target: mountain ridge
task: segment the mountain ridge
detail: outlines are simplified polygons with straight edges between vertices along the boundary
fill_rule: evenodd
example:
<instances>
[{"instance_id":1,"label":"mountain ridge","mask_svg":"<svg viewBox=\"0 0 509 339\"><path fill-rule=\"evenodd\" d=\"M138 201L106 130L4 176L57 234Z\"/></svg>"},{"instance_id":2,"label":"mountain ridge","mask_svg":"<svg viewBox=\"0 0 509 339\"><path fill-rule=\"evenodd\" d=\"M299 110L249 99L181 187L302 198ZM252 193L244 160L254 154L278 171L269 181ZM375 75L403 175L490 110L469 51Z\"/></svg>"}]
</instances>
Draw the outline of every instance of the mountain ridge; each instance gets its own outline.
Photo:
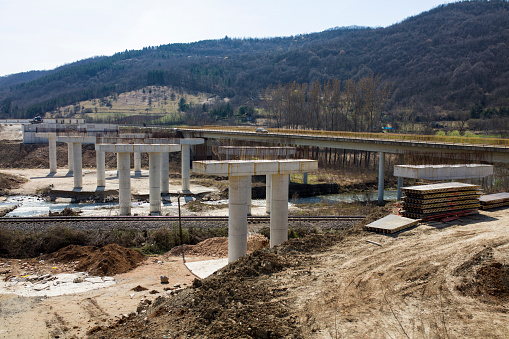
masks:
<instances>
[{"instance_id":1,"label":"mountain ridge","mask_svg":"<svg viewBox=\"0 0 509 339\"><path fill-rule=\"evenodd\" d=\"M449 110L469 110L475 103L484 106L508 106L509 86L505 80L509 77L509 10L508 1L468 2L442 5L384 28L343 28L308 34L264 39L223 39L164 45L120 52L108 57L97 57L81 60L44 73L32 74L37 78L25 80L18 74L0 80L0 115L5 116L33 116L72 103L137 89L151 85L167 85L191 91L199 91L233 99L234 103L243 104L248 100L259 96L260 92L270 84L297 82L327 81L336 78L343 80L376 74L386 81L394 83L394 91L387 109L410 108L423 112L433 107Z\"/></svg>"}]
</instances>

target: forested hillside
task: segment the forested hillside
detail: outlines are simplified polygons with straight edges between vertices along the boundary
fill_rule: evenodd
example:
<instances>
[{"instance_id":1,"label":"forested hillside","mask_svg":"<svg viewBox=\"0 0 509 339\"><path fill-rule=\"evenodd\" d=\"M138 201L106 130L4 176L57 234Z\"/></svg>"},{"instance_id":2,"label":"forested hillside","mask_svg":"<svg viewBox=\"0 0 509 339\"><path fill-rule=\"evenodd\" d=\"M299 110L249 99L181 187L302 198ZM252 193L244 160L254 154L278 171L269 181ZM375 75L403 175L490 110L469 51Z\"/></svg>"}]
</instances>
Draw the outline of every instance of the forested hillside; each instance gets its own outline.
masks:
<instances>
[{"instance_id":1,"label":"forested hillside","mask_svg":"<svg viewBox=\"0 0 509 339\"><path fill-rule=\"evenodd\" d=\"M375 75L385 82L393 85L386 109L409 108L423 114L429 108L438 109L468 111L475 105L481 108L509 106L509 3L505 1L469 1L441 6L386 28L337 28L319 33L272 39L232 39L228 38L185 44L172 44L118 53L110 57L97 57L77 62L46 72L30 72L0 78L0 116L5 117L28 117L81 101L137 89L150 85L163 85L176 87L190 92L199 91L230 98L237 105L242 105L250 99L258 98L269 85L285 84L293 82L306 83L354 79Z\"/></svg>"}]
</instances>

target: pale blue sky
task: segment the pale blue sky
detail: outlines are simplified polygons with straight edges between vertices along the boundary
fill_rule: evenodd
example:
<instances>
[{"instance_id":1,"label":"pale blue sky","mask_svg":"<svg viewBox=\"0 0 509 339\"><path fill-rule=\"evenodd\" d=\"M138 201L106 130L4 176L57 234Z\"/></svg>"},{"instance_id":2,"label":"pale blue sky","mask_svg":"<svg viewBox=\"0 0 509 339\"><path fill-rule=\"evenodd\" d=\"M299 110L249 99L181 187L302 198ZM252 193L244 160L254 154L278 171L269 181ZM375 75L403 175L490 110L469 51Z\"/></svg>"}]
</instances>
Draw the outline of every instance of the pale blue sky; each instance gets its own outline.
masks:
<instances>
[{"instance_id":1,"label":"pale blue sky","mask_svg":"<svg viewBox=\"0 0 509 339\"><path fill-rule=\"evenodd\" d=\"M376 27L386 27L450 1L442 0L337 0L333 1L311 0L254 0L247 2L239 0L31 0L0 0L0 76L33 70L49 69L93 56L110 55L121 51L178 42L192 42L201 40L223 38L226 34L230 37L269 37L295 35L322 31L329 28L354 25Z\"/></svg>"}]
</instances>

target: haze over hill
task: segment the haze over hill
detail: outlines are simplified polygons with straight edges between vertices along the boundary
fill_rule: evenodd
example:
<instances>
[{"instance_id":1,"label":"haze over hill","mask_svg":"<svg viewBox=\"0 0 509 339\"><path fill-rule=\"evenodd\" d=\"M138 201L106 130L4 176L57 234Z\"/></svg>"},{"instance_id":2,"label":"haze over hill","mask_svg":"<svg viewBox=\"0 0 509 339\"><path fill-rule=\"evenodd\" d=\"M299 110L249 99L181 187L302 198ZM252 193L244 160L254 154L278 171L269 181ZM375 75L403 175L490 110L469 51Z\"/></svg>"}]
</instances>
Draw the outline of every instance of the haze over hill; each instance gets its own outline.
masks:
<instances>
[{"instance_id":1,"label":"haze over hill","mask_svg":"<svg viewBox=\"0 0 509 339\"><path fill-rule=\"evenodd\" d=\"M84 100L135 90L150 85L171 86L189 92L202 92L229 98L234 105L243 105L259 97L261 91L271 84L299 82L357 79L374 74L394 85L387 109L408 108L422 113L431 108L468 111L475 103L485 107L509 107L509 45L509 6L508 1L464 2L440 6L387 28L366 28L356 27L331 29L320 33L268 39L231 39L209 40L186 44L172 44L122 52L109 57L97 57L79 61L50 71L22 73L0 78L0 116L5 117L29 117Z\"/></svg>"}]
</instances>

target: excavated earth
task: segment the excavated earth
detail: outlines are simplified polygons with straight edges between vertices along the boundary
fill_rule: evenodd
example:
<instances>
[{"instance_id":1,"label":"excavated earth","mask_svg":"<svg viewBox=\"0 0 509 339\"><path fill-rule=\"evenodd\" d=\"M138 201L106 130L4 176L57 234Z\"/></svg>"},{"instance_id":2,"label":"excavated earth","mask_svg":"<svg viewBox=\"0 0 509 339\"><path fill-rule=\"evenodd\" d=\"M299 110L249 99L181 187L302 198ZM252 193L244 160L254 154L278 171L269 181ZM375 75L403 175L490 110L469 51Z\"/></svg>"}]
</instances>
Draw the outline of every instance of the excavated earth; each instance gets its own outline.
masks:
<instances>
[{"instance_id":1,"label":"excavated earth","mask_svg":"<svg viewBox=\"0 0 509 339\"><path fill-rule=\"evenodd\" d=\"M315 235L289 241L275 248L258 250L238 260L206 279L194 281L193 285L176 295L160 297L141 302L133 312L105 326L90 328L88 335L93 338L380 338L507 338L509 334L509 274L507 266L509 259L509 215L505 209L501 209L461 219L452 223L421 224L407 231L392 235L383 235L364 232L361 225L337 235ZM389 211L381 209L376 217Z\"/></svg>"}]
</instances>

